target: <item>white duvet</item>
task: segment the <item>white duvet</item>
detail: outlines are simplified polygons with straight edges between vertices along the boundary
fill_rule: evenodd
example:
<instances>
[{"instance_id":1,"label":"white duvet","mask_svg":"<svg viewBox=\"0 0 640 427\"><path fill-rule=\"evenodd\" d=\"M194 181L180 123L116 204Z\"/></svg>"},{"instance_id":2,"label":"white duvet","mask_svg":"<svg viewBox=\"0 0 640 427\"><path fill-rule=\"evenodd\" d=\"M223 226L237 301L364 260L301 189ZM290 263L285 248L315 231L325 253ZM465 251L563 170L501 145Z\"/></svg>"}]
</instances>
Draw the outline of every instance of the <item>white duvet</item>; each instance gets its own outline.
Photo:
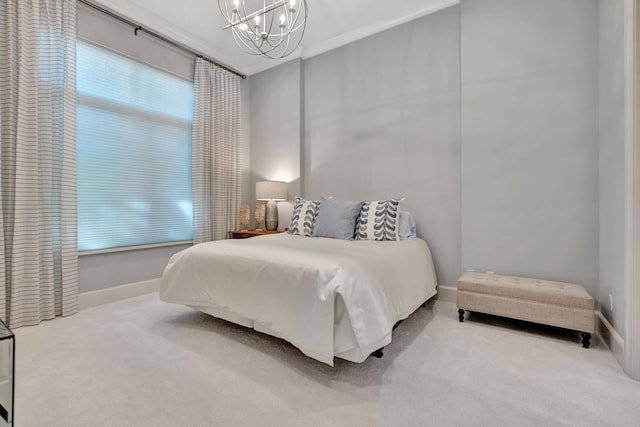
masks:
<instances>
[{"instance_id":1,"label":"white duvet","mask_svg":"<svg viewBox=\"0 0 640 427\"><path fill-rule=\"evenodd\" d=\"M289 341L307 355L332 366L334 355L351 351L361 356L349 360L362 361L372 352L391 342L391 330L397 321L406 318L425 301L436 293L436 277L430 252L426 242L418 238L394 242L354 241L296 236L284 233L239 240L225 240L199 244L174 255L165 269L161 284L160 297L163 301L213 309L223 309L254 322L268 331ZM336 324L346 325L347 330L337 331Z\"/></svg>"}]
</instances>

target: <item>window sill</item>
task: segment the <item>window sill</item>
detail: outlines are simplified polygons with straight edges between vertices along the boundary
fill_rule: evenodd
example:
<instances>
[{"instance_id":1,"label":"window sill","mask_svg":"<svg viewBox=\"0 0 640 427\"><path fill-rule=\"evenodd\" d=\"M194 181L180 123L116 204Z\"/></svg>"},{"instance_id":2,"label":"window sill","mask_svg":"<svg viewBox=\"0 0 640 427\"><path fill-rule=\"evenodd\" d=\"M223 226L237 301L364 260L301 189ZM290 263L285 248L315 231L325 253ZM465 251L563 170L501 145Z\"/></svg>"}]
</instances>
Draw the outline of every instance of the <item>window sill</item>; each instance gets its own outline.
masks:
<instances>
[{"instance_id":1,"label":"window sill","mask_svg":"<svg viewBox=\"0 0 640 427\"><path fill-rule=\"evenodd\" d=\"M78 254L79 257L83 256L123 252L156 248L175 246L188 245L192 245L194 241L178 241L176 242L169 242L153 244L142 245L121 247L104 249L84 251L79 251Z\"/></svg>"}]
</instances>

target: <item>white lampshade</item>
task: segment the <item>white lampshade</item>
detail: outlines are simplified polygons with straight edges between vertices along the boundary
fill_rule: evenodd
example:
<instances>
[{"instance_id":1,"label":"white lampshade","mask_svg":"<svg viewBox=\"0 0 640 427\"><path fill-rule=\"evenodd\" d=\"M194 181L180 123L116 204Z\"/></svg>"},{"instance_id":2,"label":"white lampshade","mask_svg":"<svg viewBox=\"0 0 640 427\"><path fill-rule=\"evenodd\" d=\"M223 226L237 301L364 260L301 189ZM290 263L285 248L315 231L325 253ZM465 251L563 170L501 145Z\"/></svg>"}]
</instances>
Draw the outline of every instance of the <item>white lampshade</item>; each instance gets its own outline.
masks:
<instances>
[{"instance_id":1,"label":"white lampshade","mask_svg":"<svg viewBox=\"0 0 640 427\"><path fill-rule=\"evenodd\" d=\"M260 181L256 183L256 200L287 200L287 183L279 181Z\"/></svg>"}]
</instances>

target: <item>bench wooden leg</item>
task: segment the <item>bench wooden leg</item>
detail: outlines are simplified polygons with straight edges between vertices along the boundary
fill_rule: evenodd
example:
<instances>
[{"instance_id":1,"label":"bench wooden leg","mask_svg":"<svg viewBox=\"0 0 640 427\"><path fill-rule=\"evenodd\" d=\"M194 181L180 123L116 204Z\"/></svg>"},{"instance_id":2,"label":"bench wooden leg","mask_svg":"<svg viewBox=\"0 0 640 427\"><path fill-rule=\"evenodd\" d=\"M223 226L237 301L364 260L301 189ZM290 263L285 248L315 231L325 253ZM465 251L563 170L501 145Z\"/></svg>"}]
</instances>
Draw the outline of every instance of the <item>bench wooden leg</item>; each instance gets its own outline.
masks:
<instances>
[{"instance_id":1,"label":"bench wooden leg","mask_svg":"<svg viewBox=\"0 0 640 427\"><path fill-rule=\"evenodd\" d=\"M464 309L460 309L458 310L459 318L459 322L464 322L464 315L465 311Z\"/></svg>"},{"instance_id":2,"label":"bench wooden leg","mask_svg":"<svg viewBox=\"0 0 640 427\"><path fill-rule=\"evenodd\" d=\"M591 333L583 332L581 333L582 339L582 346L585 348L589 348L590 346L590 341L592 336Z\"/></svg>"}]
</instances>

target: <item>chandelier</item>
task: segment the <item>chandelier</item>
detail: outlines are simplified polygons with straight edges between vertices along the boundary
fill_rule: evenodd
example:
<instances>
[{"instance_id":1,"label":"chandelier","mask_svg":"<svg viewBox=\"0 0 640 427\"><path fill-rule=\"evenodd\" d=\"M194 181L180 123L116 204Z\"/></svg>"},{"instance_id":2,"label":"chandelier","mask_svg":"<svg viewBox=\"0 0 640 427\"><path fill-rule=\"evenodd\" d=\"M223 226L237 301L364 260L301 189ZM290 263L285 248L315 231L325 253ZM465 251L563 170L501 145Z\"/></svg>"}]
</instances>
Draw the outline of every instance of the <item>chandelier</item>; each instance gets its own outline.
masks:
<instances>
[{"instance_id":1,"label":"chandelier","mask_svg":"<svg viewBox=\"0 0 640 427\"><path fill-rule=\"evenodd\" d=\"M217 0L221 13L228 22L224 29L231 29L235 41L246 53L263 56L274 59L282 58L292 53L299 45L304 34L307 16L307 0L262 0L262 7L256 10L260 5L260 0Z\"/></svg>"}]
</instances>

